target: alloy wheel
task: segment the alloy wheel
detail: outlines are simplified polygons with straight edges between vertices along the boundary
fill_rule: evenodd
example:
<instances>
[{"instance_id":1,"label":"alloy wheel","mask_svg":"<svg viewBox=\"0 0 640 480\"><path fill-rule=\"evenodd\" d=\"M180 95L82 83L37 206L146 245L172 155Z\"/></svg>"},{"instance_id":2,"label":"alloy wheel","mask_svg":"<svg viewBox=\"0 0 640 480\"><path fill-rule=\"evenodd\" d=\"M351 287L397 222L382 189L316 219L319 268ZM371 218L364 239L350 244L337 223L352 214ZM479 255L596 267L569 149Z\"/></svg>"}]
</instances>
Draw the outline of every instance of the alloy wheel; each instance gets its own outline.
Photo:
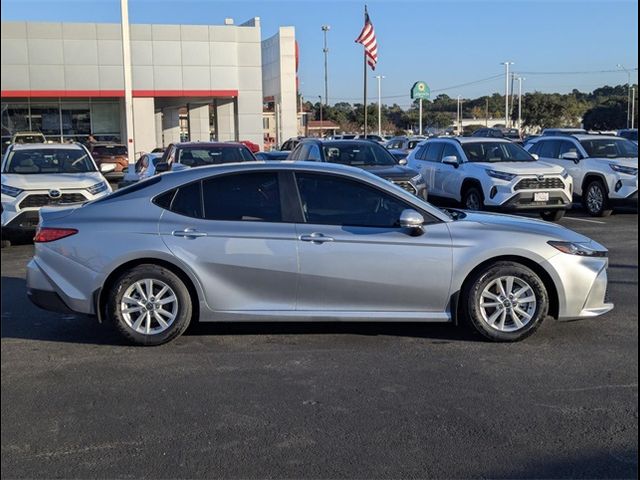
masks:
<instances>
[{"instance_id":1,"label":"alloy wheel","mask_svg":"<svg viewBox=\"0 0 640 480\"><path fill-rule=\"evenodd\" d=\"M467 195L466 200L465 207L469 210L473 210L475 211L480 210L481 206L481 201L477 193L475 192L471 192Z\"/></svg>"},{"instance_id":2,"label":"alloy wheel","mask_svg":"<svg viewBox=\"0 0 640 480\"><path fill-rule=\"evenodd\" d=\"M587 207L590 212L597 213L603 209L604 205L604 193L601 187L598 183L593 183L590 187L587 193L586 204L587 202Z\"/></svg>"},{"instance_id":3,"label":"alloy wheel","mask_svg":"<svg viewBox=\"0 0 640 480\"><path fill-rule=\"evenodd\" d=\"M160 280L147 278L137 281L127 288L120 303L120 310L123 318L128 326L136 332L147 335L153 335L163 332L169 328L177 317L179 306L178 297L170 286Z\"/></svg>"},{"instance_id":4,"label":"alloy wheel","mask_svg":"<svg viewBox=\"0 0 640 480\"><path fill-rule=\"evenodd\" d=\"M533 318L536 312L537 300L534 290L525 280L512 276L504 276L491 281L483 290L480 301L480 311L483 321L492 328L502 332L513 332L526 326Z\"/></svg>"}]
</instances>

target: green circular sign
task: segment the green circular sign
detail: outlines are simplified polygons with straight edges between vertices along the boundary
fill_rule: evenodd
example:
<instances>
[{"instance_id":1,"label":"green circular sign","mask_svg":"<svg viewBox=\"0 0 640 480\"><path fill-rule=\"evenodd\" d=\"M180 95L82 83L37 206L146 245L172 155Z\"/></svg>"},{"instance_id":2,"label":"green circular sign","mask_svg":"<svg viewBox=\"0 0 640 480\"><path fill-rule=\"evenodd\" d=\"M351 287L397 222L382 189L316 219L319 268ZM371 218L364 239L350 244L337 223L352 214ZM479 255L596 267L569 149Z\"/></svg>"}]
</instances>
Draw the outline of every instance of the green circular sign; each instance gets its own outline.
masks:
<instances>
[{"instance_id":1,"label":"green circular sign","mask_svg":"<svg viewBox=\"0 0 640 480\"><path fill-rule=\"evenodd\" d=\"M430 89L426 82L418 81L413 86L411 90L411 99L430 99Z\"/></svg>"}]
</instances>

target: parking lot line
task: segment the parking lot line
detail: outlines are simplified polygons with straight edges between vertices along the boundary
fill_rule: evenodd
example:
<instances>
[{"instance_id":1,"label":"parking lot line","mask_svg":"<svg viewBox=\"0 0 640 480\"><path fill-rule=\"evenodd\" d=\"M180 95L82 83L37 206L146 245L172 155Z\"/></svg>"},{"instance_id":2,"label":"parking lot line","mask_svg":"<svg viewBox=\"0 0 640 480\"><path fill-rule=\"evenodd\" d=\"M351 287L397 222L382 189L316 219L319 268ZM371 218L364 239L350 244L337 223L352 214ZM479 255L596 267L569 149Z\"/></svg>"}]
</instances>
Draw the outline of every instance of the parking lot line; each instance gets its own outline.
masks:
<instances>
[{"instance_id":1,"label":"parking lot line","mask_svg":"<svg viewBox=\"0 0 640 480\"><path fill-rule=\"evenodd\" d=\"M585 222L589 223L602 224L606 224L606 222L594 220L580 218L572 217L566 217L563 219L568 220L572 220Z\"/></svg>"}]
</instances>

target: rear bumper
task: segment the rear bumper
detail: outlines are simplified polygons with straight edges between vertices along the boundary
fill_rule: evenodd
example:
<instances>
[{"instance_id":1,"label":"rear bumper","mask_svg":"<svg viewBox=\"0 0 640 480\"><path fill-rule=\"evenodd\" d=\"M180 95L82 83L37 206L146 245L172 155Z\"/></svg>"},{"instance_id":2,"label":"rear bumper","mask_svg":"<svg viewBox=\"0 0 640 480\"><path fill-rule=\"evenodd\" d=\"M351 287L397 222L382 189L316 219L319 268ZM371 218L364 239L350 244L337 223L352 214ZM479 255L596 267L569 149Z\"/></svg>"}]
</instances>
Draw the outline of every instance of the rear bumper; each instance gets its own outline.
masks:
<instances>
[{"instance_id":1,"label":"rear bumper","mask_svg":"<svg viewBox=\"0 0 640 480\"><path fill-rule=\"evenodd\" d=\"M32 303L42 309L62 313L73 313L73 311L68 307L57 293L53 291L34 289L29 288L27 291L27 296Z\"/></svg>"}]
</instances>

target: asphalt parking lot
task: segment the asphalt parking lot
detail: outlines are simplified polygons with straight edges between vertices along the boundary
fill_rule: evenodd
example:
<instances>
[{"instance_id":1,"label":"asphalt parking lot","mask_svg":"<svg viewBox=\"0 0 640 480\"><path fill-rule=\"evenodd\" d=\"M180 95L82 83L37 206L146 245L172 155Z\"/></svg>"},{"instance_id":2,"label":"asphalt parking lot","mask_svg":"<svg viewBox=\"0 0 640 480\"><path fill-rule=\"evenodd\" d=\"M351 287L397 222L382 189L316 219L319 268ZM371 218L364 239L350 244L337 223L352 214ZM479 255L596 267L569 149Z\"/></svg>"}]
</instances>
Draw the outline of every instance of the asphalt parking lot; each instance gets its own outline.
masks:
<instances>
[{"instance_id":1,"label":"asphalt parking lot","mask_svg":"<svg viewBox=\"0 0 640 480\"><path fill-rule=\"evenodd\" d=\"M25 244L2 249L2 478L26 477L299 478L479 477L508 478L576 477L601 478L638 477L638 215L631 212L595 220L574 213L560 223L594 238L610 249L610 292L617 309L602 318L565 323L547 320L534 336L518 344L490 344L469 333L449 325L379 324L237 324L196 326L172 344L152 349L125 346L110 327L86 318L49 313L32 306L25 296L25 267L34 247Z\"/></svg>"}]
</instances>

